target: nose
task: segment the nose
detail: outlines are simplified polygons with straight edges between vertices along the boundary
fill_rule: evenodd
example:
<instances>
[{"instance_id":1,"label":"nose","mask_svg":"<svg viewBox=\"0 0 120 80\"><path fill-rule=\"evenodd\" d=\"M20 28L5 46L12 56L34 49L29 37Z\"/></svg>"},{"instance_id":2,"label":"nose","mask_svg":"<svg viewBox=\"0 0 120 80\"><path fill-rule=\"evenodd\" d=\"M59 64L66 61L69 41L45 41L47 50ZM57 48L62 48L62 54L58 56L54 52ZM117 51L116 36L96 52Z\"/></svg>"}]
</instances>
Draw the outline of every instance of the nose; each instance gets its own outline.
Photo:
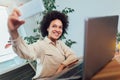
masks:
<instances>
[{"instance_id":1,"label":"nose","mask_svg":"<svg viewBox=\"0 0 120 80\"><path fill-rule=\"evenodd\" d=\"M57 27L56 26L56 31L61 31L61 28Z\"/></svg>"}]
</instances>

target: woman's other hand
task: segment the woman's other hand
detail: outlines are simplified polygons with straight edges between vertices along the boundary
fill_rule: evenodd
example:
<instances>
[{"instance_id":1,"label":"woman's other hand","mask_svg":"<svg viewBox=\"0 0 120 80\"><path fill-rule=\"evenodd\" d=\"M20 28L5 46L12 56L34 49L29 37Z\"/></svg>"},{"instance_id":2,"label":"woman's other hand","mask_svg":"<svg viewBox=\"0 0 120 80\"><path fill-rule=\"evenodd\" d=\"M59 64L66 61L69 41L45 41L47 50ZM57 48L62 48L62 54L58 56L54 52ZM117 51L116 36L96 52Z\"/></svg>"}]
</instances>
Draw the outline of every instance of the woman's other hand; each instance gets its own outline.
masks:
<instances>
[{"instance_id":1,"label":"woman's other hand","mask_svg":"<svg viewBox=\"0 0 120 80\"><path fill-rule=\"evenodd\" d=\"M60 66L58 68L57 72L54 74L59 74L61 72L65 69L65 65L64 64L60 64Z\"/></svg>"}]
</instances>

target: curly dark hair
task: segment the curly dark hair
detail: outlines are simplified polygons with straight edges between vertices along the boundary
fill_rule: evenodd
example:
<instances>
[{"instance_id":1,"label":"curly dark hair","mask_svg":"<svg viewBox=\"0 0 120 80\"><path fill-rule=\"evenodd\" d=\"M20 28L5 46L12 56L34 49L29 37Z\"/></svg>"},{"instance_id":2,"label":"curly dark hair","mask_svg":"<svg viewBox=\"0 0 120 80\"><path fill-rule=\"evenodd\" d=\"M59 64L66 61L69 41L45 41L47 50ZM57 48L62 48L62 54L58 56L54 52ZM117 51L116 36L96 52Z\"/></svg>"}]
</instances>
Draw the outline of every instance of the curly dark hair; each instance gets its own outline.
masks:
<instances>
[{"instance_id":1,"label":"curly dark hair","mask_svg":"<svg viewBox=\"0 0 120 80\"><path fill-rule=\"evenodd\" d=\"M62 35L63 36L64 32L65 33L68 26L68 22L69 24L68 20L68 16L61 12L57 11L52 11L50 12L49 12L45 15L44 15L42 20L40 24L42 24L40 26L40 30L43 37L47 36L48 34L47 28L48 28L50 24L53 20L58 19L62 22L63 26L63 30L62 34L60 37L61 38Z\"/></svg>"}]
</instances>

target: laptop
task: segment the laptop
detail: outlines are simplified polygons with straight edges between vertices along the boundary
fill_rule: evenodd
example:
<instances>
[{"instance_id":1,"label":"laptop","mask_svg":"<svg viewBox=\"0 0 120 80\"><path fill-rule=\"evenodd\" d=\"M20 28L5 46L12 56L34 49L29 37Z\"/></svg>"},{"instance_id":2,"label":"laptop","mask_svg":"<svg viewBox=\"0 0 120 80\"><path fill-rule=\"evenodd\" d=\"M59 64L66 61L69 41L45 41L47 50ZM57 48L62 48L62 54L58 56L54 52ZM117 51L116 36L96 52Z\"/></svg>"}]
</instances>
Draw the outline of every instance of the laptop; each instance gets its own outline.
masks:
<instances>
[{"instance_id":1,"label":"laptop","mask_svg":"<svg viewBox=\"0 0 120 80\"><path fill-rule=\"evenodd\" d=\"M84 40L84 54L83 61L71 67L70 69L66 70L65 70L58 75L57 75L53 78L49 80L55 79L53 80L89 80L98 72L109 62L111 61L114 56L116 44L116 38L118 22L118 17L119 19L118 15L114 15L110 16L94 17L89 18L85 20L85 26L84 33L85 31Z\"/></svg>"}]
</instances>

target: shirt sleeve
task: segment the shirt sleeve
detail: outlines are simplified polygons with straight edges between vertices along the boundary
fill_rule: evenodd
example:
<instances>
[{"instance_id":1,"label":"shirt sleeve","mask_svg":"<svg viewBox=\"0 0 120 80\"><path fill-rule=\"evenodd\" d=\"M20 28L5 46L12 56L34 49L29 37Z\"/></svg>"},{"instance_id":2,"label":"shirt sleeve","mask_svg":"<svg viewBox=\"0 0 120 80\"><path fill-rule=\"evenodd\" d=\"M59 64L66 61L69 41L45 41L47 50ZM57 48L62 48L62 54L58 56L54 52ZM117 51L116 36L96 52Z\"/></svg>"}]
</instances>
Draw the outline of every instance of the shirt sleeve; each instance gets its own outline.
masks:
<instances>
[{"instance_id":1,"label":"shirt sleeve","mask_svg":"<svg viewBox=\"0 0 120 80\"><path fill-rule=\"evenodd\" d=\"M61 63L64 64L66 66L77 60L78 60L78 58L72 50L66 45L64 44L66 43L61 42L61 46L63 50L64 54L66 58L67 59L63 62Z\"/></svg>"},{"instance_id":2,"label":"shirt sleeve","mask_svg":"<svg viewBox=\"0 0 120 80\"><path fill-rule=\"evenodd\" d=\"M37 42L34 44L29 44L31 45L26 44L26 42L21 38L23 37L18 37L17 39L13 40L11 40L13 49L17 55L21 57L22 58L26 59L35 60L37 57L37 52L38 54L40 50L37 48L39 48L37 44L39 43Z\"/></svg>"}]
</instances>

